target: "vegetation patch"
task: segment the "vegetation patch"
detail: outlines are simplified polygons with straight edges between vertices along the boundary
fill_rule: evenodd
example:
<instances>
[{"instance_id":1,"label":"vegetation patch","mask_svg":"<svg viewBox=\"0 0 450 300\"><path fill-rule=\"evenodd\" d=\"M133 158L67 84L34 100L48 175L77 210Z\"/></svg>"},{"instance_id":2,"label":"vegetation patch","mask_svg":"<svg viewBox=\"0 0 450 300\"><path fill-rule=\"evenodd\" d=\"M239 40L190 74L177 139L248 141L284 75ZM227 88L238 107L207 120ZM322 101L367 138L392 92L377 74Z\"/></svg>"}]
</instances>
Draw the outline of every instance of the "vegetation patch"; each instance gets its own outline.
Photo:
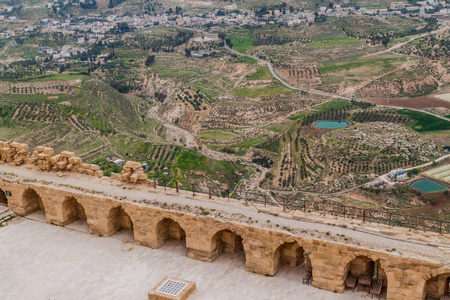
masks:
<instances>
[{"instance_id":1,"label":"vegetation patch","mask_svg":"<svg viewBox=\"0 0 450 300\"><path fill-rule=\"evenodd\" d=\"M239 137L239 135L232 133L219 130L211 130L209 131L205 131L200 133L199 135L201 139L211 139L230 140Z\"/></svg>"},{"instance_id":2,"label":"vegetation patch","mask_svg":"<svg viewBox=\"0 0 450 300\"><path fill-rule=\"evenodd\" d=\"M230 91L233 95L243 97L256 98L280 94L285 94L297 92L298 91L291 90L277 83L275 83L265 86L252 87L242 88L237 88Z\"/></svg>"},{"instance_id":3,"label":"vegetation patch","mask_svg":"<svg viewBox=\"0 0 450 300\"><path fill-rule=\"evenodd\" d=\"M352 38L347 38L343 37L345 38L330 38L322 40L314 41L308 44L309 47L326 47L345 46L358 45L362 43L362 42L356 39Z\"/></svg>"},{"instance_id":4,"label":"vegetation patch","mask_svg":"<svg viewBox=\"0 0 450 300\"><path fill-rule=\"evenodd\" d=\"M450 122L439 118L435 116L420 112L406 109L396 111L401 115L406 116L413 120L411 127L415 130L419 132L431 131L448 130L450 129Z\"/></svg>"},{"instance_id":5,"label":"vegetation patch","mask_svg":"<svg viewBox=\"0 0 450 300\"><path fill-rule=\"evenodd\" d=\"M247 80L268 80L273 79L273 77L268 67L257 67L256 70L256 72L248 76L247 75Z\"/></svg>"}]
</instances>

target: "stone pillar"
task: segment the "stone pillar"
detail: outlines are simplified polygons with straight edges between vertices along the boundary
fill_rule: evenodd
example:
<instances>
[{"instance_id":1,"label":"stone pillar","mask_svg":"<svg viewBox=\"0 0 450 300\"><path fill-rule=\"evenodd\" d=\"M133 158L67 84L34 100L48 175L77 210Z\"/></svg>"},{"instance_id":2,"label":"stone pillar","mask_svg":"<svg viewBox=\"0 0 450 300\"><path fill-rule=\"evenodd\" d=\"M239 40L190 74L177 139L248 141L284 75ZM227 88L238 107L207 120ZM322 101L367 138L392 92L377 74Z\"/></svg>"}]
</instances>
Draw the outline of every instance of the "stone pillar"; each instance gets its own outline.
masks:
<instances>
[{"instance_id":1,"label":"stone pillar","mask_svg":"<svg viewBox=\"0 0 450 300\"><path fill-rule=\"evenodd\" d=\"M81 202L85 210L89 227L89 231L93 234L97 234L101 236L110 236L116 232L115 228L108 218L109 216L110 210L118 205L110 200L102 199L97 198L92 196L84 196L84 198Z\"/></svg>"},{"instance_id":2,"label":"stone pillar","mask_svg":"<svg viewBox=\"0 0 450 300\"><path fill-rule=\"evenodd\" d=\"M148 208L139 208L138 215L134 224L134 232L135 240L136 244L143 245L155 249L159 248L162 244L158 238L157 229L157 225L160 219L156 213L152 209Z\"/></svg>"},{"instance_id":3,"label":"stone pillar","mask_svg":"<svg viewBox=\"0 0 450 300\"><path fill-rule=\"evenodd\" d=\"M26 205L24 204L22 199L22 195L24 191L25 190L23 185L15 184L17 183L4 182L0 182L0 187L5 193L10 191L11 195L6 195L8 203L8 207L13 210L16 214L21 215L25 215L28 213Z\"/></svg>"},{"instance_id":4,"label":"stone pillar","mask_svg":"<svg viewBox=\"0 0 450 300\"><path fill-rule=\"evenodd\" d=\"M402 270L400 269L391 269L385 273L388 281L387 294L387 300L402 299L421 300L425 299L425 292L426 281L423 277L422 273L413 269Z\"/></svg>"},{"instance_id":5,"label":"stone pillar","mask_svg":"<svg viewBox=\"0 0 450 300\"><path fill-rule=\"evenodd\" d=\"M264 275L274 276L277 270L274 264L274 250L268 247L264 243L264 235L260 234L258 239L258 236L252 237L245 237L243 242L246 260L245 266L247 271L248 271Z\"/></svg>"},{"instance_id":6,"label":"stone pillar","mask_svg":"<svg viewBox=\"0 0 450 300\"><path fill-rule=\"evenodd\" d=\"M312 285L315 287L335 292L343 292L345 288L344 284L346 275L345 273L346 265L344 262L339 250L331 245L327 247L317 247L309 256L312 266L313 278Z\"/></svg>"},{"instance_id":7,"label":"stone pillar","mask_svg":"<svg viewBox=\"0 0 450 300\"><path fill-rule=\"evenodd\" d=\"M196 219L192 218L188 218L186 224L187 228L186 237L186 245L189 251L187 257L206 262L211 262L215 260L219 255L219 250L215 239L218 232L222 230L223 226L219 227L221 224L208 218L201 218Z\"/></svg>"}]
</instances>

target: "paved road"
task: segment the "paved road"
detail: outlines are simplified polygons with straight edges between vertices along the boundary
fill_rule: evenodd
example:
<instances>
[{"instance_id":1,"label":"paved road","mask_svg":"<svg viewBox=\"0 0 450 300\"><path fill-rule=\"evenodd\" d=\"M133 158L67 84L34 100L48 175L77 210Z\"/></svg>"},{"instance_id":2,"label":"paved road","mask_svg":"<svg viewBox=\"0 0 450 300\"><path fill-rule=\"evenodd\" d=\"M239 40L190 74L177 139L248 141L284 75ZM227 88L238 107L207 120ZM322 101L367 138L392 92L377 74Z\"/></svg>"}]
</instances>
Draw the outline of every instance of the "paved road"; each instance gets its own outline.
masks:
<instances>
[{"instance_id":1,"label":"paved road","mask_svg":"<svg viewBox=\"0 0 450 300\"><path fill-rule=\"evenodd\" d=\"M325 92L307 89L299 88L293 86L288 83L278 76L275 71L272 64L269 62L261 59L257 57L239 52L231 48L224 42L224 47L233 53L237 55L245 57L251 58L264 63L268 66L270 71L272 74L280 83L289 88L295 90L302 92L305 92L313 94L335 98L350 100L352 100L352 98L344 97L346 96L341 96Z\"/></svg>"}]
</instances>

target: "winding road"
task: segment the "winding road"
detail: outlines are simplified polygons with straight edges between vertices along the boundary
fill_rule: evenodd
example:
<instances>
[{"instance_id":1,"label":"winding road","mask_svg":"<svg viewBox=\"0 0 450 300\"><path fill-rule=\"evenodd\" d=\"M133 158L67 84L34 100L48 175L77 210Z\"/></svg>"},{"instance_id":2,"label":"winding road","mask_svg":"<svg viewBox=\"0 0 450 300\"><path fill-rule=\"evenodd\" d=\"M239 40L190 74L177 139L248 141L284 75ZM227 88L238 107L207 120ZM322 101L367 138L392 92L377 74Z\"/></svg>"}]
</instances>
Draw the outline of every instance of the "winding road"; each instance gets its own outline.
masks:
<instances>
[{"instance_id":1,"label":"winding road","mask_svg":"<svg viewBox=\"0 0 450 300\"><path fill-rule=\"evenodd\" d=\"M343 96L329 93L321 91L299 88L295 87L291 85L282 79L275 71L272 64L267 61L254 56L239 52L229 47L224 40L224 47L233 53L237 55L254 59L267 65L273 77L279 81L282 84L288 88L302 92L324 96L333 98L334 99L339 99L352 100L360 102L364 102L365 101L358 100ZM398 109L407 109L416 111L428 114L436 117L450 122L450 119L427 111L405 107L394 106L382 105L377 105L381 107L386 107ZM417 38L410 39L406 42L402 43L403 45ZM392 50L392 48L388 48L387 50ZM421 37L425 35L421 35ZM393 46L395 47L399 45Z\"/></svg>"}]
</instances>

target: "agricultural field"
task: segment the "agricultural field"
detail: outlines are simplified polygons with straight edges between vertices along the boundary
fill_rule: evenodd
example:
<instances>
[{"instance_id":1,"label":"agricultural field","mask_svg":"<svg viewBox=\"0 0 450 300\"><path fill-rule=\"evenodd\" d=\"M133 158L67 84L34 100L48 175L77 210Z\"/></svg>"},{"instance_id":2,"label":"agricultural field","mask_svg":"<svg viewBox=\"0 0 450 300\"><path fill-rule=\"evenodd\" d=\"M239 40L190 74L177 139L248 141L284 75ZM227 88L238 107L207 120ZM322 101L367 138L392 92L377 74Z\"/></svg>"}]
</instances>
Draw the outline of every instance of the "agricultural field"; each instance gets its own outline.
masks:
<instances>
[{"instance_id":1,"label":"agricultural field","mask_svg":"<svg viewBox=\"0 0 450 300\"><path fill-rule=\"evenodd\" d=\"M257 98L274 95L291 93L295 92L285 87L280 84L276 83L277 84L266 85L268 86L262 86L243 88L237 88L230 91L233 95L240 97Z\"/></svg>"},{"instance_id":2,"label":"agricultural field","mask_svg":"<svg viewBox=\"0 0 450 300\"><path fill-rule=\"evenodd\" d=\"M318 192L329 192L345 189L368 181L393 169L414 166L438 157L443 154L443 149L439 142L426 138L419 133L446 130L450 122L440 123L435 126L421 127L420 122L430 121L429 115L420 113L416 115L404 110L399 111L386 109L381 109L367 103L362 103L336 100L314 108L308 112L291 117L295 122L289 129L255 147L263 151L259 156L269 158L274 162L272 166L270 175L263 183L263 187L281 190L297 189ZM313 123L318 120L348 120L351 124L348 128L327 130L313 127Z\"/></svg>"}]
</instances>

